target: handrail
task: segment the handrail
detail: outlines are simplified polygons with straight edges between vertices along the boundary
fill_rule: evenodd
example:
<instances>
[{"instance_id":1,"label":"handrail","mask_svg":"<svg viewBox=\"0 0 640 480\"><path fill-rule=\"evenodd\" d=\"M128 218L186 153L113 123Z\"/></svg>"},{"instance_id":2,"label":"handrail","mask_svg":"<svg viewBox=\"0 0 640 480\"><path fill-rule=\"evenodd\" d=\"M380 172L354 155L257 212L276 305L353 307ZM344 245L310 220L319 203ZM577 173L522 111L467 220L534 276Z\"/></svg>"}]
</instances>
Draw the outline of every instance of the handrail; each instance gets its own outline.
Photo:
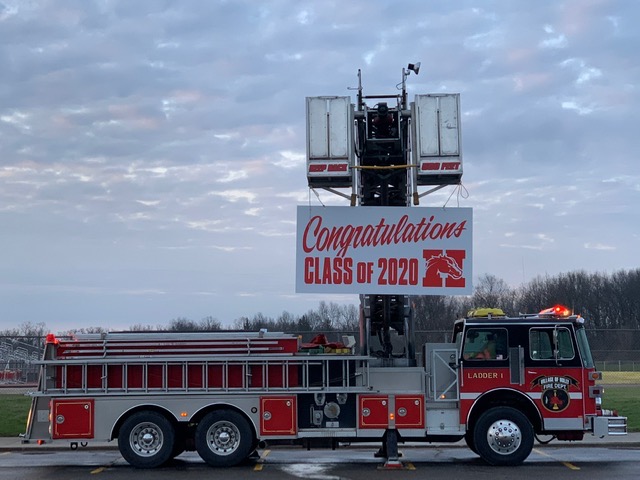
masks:
<instances>
[{"instance_id":1,"label":"handrail","mask_svg":"<svg viewBox=\"0 0 640 480\"><path fill-rule=\"evenodd\" d=\"M186 358L167 357L135 358L127 359L117 358L58 360L46 360L38 362L41 366L42 390L32 395L76 395L80 394L103 395L163 394L265 392L366 391L370 390L369 365L371 357L340 354L319 354L315 355L244 356L226 356L214 355Z\"/></svg>"}]
</instances>

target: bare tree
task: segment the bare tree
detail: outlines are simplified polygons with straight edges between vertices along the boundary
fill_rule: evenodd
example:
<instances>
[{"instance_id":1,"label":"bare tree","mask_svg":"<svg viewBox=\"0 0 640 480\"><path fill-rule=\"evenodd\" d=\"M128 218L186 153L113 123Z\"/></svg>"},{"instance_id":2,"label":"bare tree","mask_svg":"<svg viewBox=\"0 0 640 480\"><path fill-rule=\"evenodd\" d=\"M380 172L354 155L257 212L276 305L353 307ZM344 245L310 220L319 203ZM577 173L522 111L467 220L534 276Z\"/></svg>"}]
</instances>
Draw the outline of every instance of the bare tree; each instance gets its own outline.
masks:
<instances>
[{"instance_id":1,"label":"bare tree","mask_svg":"<svg viewBox=\"0 0 640 480\"><path fill-rule=\"evenodd\" d=\"M211 316L207 316L202 319L198 327L199 330L208 331L217 331L222 330L222 326L221 322L217 319Z\"/></svg>"},{"instance_id":2,"label":"bare tree","mask_svg":"<svg viewBox=\"0 0 640 480\"><path fill-rule=\"evenodd\" d=\"M68 333L81 334L99 334L107 332L109 330L102 327L97 326L93 326L91 327L85 327L74 329L73 329Z\"/></svg>"},{"instance_id":3,"label":"bare tree","mask_svg":"<svg viewBox=\"0 0 640 480\"><path fill-rule=\"evenodd\" d=\"M161 330L163 328L159 327L155 327L151 325L135 324L130 326L128 330L134 332L145 332L157 330Z\"/></svg>"},{"instance_id":4,"label":"bare tree","mask_svg":"<svg viewBox=\"0 0 640 480\"><path fill-rule=\"evenodd\" d=\"M178 331L182 332L189 331L195 331L199 329L197 323L192 320L183 317L179 317L172 320L169 324L167 328L170 331Z\"/></svg>"},{"instance_id":5,"label":"bare tree","mask_svg":"<svg viewBox=\"0 0 640 480\"><path fill-rule=\"evenodd\" d=\"M498 307L506 308L512 303L513 293L508 284L503 280L491 274L486 274L480 277L476 285L472 299L475 307Z\"/></svg>"}]
</instances>

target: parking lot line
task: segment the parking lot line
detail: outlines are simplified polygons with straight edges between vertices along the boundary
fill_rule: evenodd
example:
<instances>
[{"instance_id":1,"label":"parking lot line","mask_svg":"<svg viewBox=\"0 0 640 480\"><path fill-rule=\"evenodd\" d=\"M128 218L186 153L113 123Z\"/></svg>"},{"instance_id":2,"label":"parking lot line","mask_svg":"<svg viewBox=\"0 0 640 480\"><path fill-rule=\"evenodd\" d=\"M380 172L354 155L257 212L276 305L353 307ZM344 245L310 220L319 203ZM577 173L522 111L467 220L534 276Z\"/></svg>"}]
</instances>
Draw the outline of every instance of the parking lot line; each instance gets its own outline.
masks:
<instances>
[{"instance_id":1,"label":"parking lot line","mask_svg":"<svg viewBox=\"0 0 640 480\"><path fill-rule=\"evenodd\" d=\"M271 451L272 450L266 449L265 449L260 456L260 457L257 461L255 466L254 467L254 471L260 471L262 470L264 465L264 461Z\"/></svg>"},{"instance_id":2,"label":"parking lot line","mask_svg":"<svg viewBox=\"0 0 640 480\"><path fill-rule=\"evenodd\" d=\"M533 451L538 454L556 460L560 463L562 464L566 467L572 470L580 470L580 467L578 467L569 462L558 460L552 456L538 449L533 448Z\"/></svg>"}]
</instances>

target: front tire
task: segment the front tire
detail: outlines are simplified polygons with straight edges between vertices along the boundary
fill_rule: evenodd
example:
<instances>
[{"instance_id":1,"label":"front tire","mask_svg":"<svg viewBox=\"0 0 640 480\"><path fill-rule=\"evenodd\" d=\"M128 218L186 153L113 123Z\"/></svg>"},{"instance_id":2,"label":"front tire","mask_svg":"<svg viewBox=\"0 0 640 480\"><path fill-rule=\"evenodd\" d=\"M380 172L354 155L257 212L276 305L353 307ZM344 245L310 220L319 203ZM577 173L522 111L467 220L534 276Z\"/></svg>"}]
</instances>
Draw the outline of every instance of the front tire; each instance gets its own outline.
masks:
<instances>
[{"instance_id":1,"label":"front tire","mask_svg":"<svg viewBox=\"0 0 640 480\"><path fill-rule=\"evenodd\" d=\"M465 443L466 443L468 447L473 453L478 454L478 452L474 442L474 438L473 431L467 431L464 437Z\"/></svg>"},{"instance_id":2,"label":"front tire","mask_svg":"<svg viewBox=\"0 0 640 480\"><path fill-rule=\"evenodd\" d=\"M166 417L159 413L151 411L142 411L132 415L122 424L118 437L118 445L122 456L131 465L138 468L156 468L169 460L174 449L175 433L173 426Z\"/></svg>"},{"instance_id":3,"label":"front tire","mask_svg":"<svg viewBox=\"0 0 640 480\"><path fill-rule=\"evenodd\" d=\"M510 407L494 407L480 416L474 428L473 437L475 447L481 458L491 465L502 466L513 466L521 464L529 455L533 447L534 434L532 425L527 417L519 411Z\"/></svg>"},{"instance_id":4,"label":"front tire","mask_svg":"<svg viewBox=\"0 0 640 480\"><path fill-rule=\"evenodd\" d=\"M206 415L198 425L195 436L196 449L203 460L211 466L220 467L228 467L236 465L246 459L251 452L254 444L254 437L252 429L246 419L240 414L231 410L216 410Z\"/></svg>"}]
</instances>

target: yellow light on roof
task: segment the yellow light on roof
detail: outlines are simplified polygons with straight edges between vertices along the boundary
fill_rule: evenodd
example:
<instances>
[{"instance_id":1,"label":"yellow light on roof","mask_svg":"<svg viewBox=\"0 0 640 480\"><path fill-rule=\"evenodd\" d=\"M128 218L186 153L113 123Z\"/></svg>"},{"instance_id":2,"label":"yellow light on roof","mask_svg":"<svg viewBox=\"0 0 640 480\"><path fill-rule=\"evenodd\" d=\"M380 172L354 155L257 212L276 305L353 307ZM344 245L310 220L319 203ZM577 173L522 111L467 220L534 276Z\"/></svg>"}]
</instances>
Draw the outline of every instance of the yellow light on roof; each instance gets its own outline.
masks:
<instances>
[{"instance_id":1,"label":"yellow light on roof","mask_svg":"<svg viewBox=\"0 0 640 480\"><path fill-rule=\"evenodd\" d=\"M501 316L505 316L504 310L497 308L477 308L468 312L468 318L478 317Z\"/></svg>"}]
</instances>

